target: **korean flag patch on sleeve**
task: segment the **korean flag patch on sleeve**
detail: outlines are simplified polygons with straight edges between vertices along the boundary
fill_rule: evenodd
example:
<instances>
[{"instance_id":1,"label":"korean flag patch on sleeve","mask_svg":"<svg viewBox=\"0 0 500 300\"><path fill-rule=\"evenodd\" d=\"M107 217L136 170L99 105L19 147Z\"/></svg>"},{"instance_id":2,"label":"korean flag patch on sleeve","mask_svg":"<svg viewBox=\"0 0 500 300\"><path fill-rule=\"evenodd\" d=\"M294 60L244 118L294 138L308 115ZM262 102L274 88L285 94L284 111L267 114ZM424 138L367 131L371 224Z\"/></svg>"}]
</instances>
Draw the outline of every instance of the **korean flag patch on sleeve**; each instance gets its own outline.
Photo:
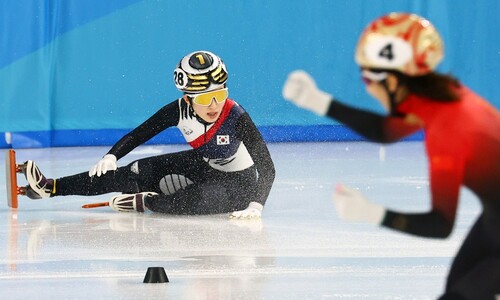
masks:
<instances>
[{"instance_id":1,"label":"korean flag patch on sleeve","mask_svg":"<svg viewBox=\"0 0 500 300\"><path fill-rule=\"evenodd\" d=\"M230 143L229 139L229 135L217 135L217 145L228 145Z\"/></svg>"}]
</instances>

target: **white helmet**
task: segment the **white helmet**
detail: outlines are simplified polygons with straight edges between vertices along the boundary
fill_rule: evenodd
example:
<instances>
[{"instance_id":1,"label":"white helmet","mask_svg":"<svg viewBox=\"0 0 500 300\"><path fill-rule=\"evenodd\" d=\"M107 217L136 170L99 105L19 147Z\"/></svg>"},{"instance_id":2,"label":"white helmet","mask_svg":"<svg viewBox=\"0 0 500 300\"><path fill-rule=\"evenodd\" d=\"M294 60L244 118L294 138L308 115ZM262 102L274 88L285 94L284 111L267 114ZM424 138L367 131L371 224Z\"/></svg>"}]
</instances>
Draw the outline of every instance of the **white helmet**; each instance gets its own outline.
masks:
<instances>
[{"instance_id":1,"label":"white helmet","mask_svg":"<svg viewBox=\"0 0 500 300\"><path fill-rule=\"evenodd\" d=\"M391 13L375 20L368 25L362 34L360 38L357 46L355 58L358 65L363 68L395 70L400 72L409 76L418 76L427 74L433 71L441 61L444 55L443 42L439 34L431 23L427 20L415 14L401 13Z\"/></svg>"},{"instance_id":2,"label":"white helmet","mask_svg":"<svg viewBox=\"0 0 500 300\"><path fill-rule=\"evenodd\" d=\"M225 65L220 57L208 51L197 51L187 55L181 59L174 71L174 82L176 86L181 92L188 93L201 93L217 89L224 86L228 78L228 74Z\"/></svg>"}]
</instances>

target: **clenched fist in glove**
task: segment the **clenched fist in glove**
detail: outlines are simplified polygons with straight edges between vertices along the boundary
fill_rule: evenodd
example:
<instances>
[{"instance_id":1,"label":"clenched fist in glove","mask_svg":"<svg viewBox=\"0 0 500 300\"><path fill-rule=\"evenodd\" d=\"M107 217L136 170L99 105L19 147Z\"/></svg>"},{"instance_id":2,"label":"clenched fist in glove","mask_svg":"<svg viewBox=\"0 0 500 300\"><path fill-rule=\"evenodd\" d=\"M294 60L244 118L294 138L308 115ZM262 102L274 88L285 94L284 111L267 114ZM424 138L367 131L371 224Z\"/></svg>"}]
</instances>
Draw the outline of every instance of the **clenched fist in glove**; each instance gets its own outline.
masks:
<instances>
[{"instance_id":1,"label":"clenched fist in glove","mask_svg":"<svg viewBox=\"0 0 500 300\"><path fill-rule=\"evenodd\" d=\"M382 223L386 211L384 207L380 205L369 202L359 191L350 188L342 185L338 185L333 196L333 201L336 207L338 216L343 220L357 222L365 222L378 225Z\"/></svg>"},{"instance_id":2,"label":"clenched fist in glove","mask_svg":"<svg viewBox=\"0 0 500 300\"><path fill-rule=\"evenodd\" d=\"M91 177L95 175L99 177L104 174L108 171L113 171L117 169L117 165L116 162L117 160L115 155L111 154L106 154L89 172L89 176Z\"/></svg>"},{"instance_id":3,"label":"clenched fist in glove","mask_svg":"<svg viewBox=\"0 0 500 300\"><path fill-rule=\"evenodd\" d=\"M254 202L250 202L250 203L246 209L239 211L235 211L231 213L230 218L237 219L245 219L260 218L262 213L263 207L260 203Z\"/></svg>"},{"instance_id":4,"label":"clenched fist in glove","mask_svg":"<svg viewBox=\"0 0 500 300\"><path fill-rule=\"evenodd\" d=\"M282 93L284 98L292 102L302 108L307 109L317 114L322 116L326 115L332 99L331 95L318 89L314 80L306 71L298 70L290 73L284 85Z\"/></svg>"}]
</instances>

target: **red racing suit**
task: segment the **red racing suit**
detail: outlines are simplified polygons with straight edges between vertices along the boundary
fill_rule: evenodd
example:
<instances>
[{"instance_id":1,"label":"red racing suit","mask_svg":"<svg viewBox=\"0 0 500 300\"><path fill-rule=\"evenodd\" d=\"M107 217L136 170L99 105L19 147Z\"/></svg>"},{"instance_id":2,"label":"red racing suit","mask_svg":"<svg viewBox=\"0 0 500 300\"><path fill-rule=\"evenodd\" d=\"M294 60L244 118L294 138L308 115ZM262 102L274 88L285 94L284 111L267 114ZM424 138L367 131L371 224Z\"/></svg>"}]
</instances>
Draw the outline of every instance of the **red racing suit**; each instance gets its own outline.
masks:
<instances>
[{"instance_id":1,"label":"red racing suit","mask_svg":"<svg viewBox=\"0 0 500 300\"><path fill-rule=\"evenodd\" d=\"M447 280L445 293L440 299L492 299L500 293L500 285L498 281L500 277L500 112L482 98L464 86L460 86L456 91L460 99L452 102L441 102L410 94L396 109L396 114L389 116L383 116L347 106L334 100L329 108L327 115L347 125L360 134L373 141L385 143L396 141L423 128L429 166L430 186L432 206L430 212L418 213L404 213L387 210L382 225L394 229L421 236L444 238L451 233L454 224L461 185L468 188L481 200L483 211L467 235L451 266ZM420 122L408 122L416 119Z\"/></svg>"},{"instance_id":2,"label":"red racing suit","mask_svg":"<svg viewBox=\"0 0 500 300\"><path fill-rule=\"evenodd\" d=\"M409 95L397 108L397 116L382 116L347 106L333 100L328 112L328 116L344 123L360 134L373 141L385 143L394 142L423 128L425 138L425 144L428 157L432 208L430 212L414 214L408 214L388 211L382 225L419 236L437 237L447 237L452 229L457 209L460 187L465 186L477 195L485 209L500 212L500 113L485 100L464 86L457 89L460 100L452 102L435 101L414 95ZM423 121L422 125L410 124L406 121L411 114Z\"/></svg>"}]
</instances>

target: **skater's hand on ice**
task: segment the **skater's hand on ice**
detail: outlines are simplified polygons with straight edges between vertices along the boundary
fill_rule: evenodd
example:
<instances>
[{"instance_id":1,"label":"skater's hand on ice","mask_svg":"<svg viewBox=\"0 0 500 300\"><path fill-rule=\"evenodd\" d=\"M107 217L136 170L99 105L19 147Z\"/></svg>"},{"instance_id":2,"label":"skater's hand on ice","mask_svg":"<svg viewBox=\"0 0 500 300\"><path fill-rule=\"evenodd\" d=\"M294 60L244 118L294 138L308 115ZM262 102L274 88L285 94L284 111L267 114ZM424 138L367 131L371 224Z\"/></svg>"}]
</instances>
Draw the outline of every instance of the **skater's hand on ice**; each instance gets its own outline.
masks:
<instances>
[{"instance_id":1,"label":"skater's hand on ice","mask_svg":"<svg viewBox=\"0 0 500 300\"><path fill-rule=\"evenodd\" d=\"M117 165L116 162L117 160L115 155L111 154L106 154L89 172L89 176L92 177L96 175L99 177L104 174L108 171L113 171L117 169Z\"/></svg>"},{"instance_id":2,"label":"skater's hand on ice","mask_svg":"<svg viewBox=\"0 0 500 300\"><path fill-rule=\"evenodd\" d=\"M262 213L263 207L260 203L254 202L250 202L250 203L246 209L238 211L233 211L235 212L231 213L230 218L235 219L243 219L260 218Z\"/></svg>"},{"instance_id":3,"label":"skater's hand on ice","mask_svg":"<svg viewBox=\"0 0 500 300\"><path fill-rule=\"evenodd\" d=\"M369 202L360 192L351 188L342 185L338 185L333 196L333 201L336 207L337 213L340 218L347 221L360 222L365 222L373 224L380 225L385 215L385 208L380 205Z\"/></svg>"},{"instance_id":4,"label":"skater's hand on ice","mask_svg":"<svg viewBox=\"0 0 500 300\"><path fill-rule=\"evenodd\" d=\"M311 111L319 115L326 115L331 102L332 96L318 89L314 80L306 71L298 70L290 73L284 85L282 92L283 97L300 107Z\"/></svg>"}]
</instances>

